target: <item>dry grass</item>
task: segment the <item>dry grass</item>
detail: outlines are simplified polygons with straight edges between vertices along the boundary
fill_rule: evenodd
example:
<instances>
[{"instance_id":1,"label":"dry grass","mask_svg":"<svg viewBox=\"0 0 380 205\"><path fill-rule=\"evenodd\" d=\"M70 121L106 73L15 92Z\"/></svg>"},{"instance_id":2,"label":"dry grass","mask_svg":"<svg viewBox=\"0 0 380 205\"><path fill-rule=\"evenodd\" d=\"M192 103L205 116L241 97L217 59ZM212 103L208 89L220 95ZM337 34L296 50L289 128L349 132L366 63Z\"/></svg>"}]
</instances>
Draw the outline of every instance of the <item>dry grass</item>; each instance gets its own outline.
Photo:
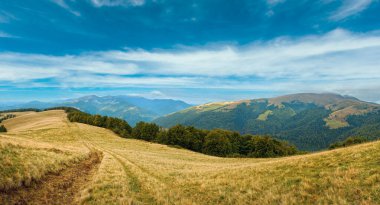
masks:
<instances>
[{"instance_id":1,"label":"dry grass","mask_svg":"<svg viewBox=\"0 0 380 205\"><path fill-rule=\"evenodd\" d=\"M326 124L325 126L329 127L331 129L336 129L345 127L349 126L349 123L344 120L342 120L334 119L326 118L323 120L327 123Z\"/></svg>"},{"instance_id":2,"label":"dry grass","mask_svg":"<svg viewBox=\"0 0 380 205\"><path fill-rule=\"evenodd\" d=\"M89 150L78 141L79 138L75 140L70 140L73 135L69 129L61 130L60 127L67 125L64 112L60 111L51 111L42 113L29 112L25 113L16 113L17 117L4 121L5 126L8 128L8 133L0 135L0 190L8 190L17 188L21 186L29 186L32 182L41 180L47 173L57 173L69 166L74 164L82 160L87 157Z\"/></svg>"},{"instance_id":3,"label":"dry grass","mask_svg":"<svg viewBox=\"0 0 380 205\"><path fill-rule=\"evenodd\" d=\"M273 114L273 111L269 110L266 110L266 111L258 116L257 120L266 121L267 120L269 116Z\"/></svg>"},{"instance_id":4,"label":"dry grass","mask_svg":"<svg viewBox=\"0 0 380 205\"><path fill-rule=\"evenodd\" d=\"M300 156L272 159L237 159L212 157L189 151L131 139L123 139L104 129L81 124L66 122L63 112L51 111L44 113L38 113L34 118L49 121L42 126L34 121L32 126L25 123L21 126L14 125L14 129L4 137L0 137L0 141L8 143L14 139L14 143L18 143L26 150L33 148L30 143L35 142L37 147L54 146L75 156L82 156L88 151L87 147L94 148L103 152L103 159L97 172L89 183L81 190L76 202L83 204L380 204L380 143L376 142L330 151ZM20 143L25 138L25 145ZM22 120L14 118L27 123L27 119ZM20 162L26 159L15 159ZM58 155L52 158L60 158Z\"/></svg>"},{"instance_id":5,"label":"dry grass","mask_svg":"<svg viewBox=\"0 0 380 205\"><path fill-rule=\"evenodd\" d=\"M4 126L7 128L8 132L18 132L36 130L40 129L55 128L59 128L59 127L65 120L65 113L61 111L52 111L48 112L44 112L38 113L34 112L16 113L15 113L17 117L10 120L7 120L3 122Z\"/></svg>"},{"instance_id":6,"label":"dry grass","mask_svg":"<svg viewBox=\"0 0 380 205\"><path fill-rule=\"evenodd\" d=\"M38 181L47 173L56 173L73 163L80 161L81 157L68 152L64 152L60 150L56 149L27 148L11 144L6 144L0 143L0 190L9 190L24 185L29 186L34 181Z\"/></svg>"}]
</instances>

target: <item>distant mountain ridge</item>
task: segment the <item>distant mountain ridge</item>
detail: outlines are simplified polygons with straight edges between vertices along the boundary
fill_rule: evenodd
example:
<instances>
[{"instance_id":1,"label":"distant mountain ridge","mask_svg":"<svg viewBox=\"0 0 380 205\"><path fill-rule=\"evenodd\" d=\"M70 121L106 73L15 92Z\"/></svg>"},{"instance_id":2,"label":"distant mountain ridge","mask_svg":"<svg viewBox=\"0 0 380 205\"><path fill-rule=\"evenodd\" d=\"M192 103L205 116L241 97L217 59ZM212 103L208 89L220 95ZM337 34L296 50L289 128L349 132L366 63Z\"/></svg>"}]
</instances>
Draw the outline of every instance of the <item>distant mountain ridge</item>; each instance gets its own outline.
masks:
<instances>
[{"instance_id":1,"label":"distant mountain ridge","mask_svg":"<svg viewBox=\"0 0 380 205\"><path fill-rule=\"evenodd\" d=\"M11 106L3 107L0 109L29 108L34 108L43 109L58 106L70 106L92 114L98 114L121 118L126 120L132 125L140 121L151 121L156 118L165 115L181 110L185 109L192 106L182 101L169 99L148 99L143 97L122 95L116 96L107 96L101 97L94 95L91 95L57 102L48 102L32 101L27 103Z\"/></svg>"},{"instance_id":2,"label":"distant mountain ridge","mask_svg":"<svg viewBox=\"0 0 380 205\"><path fill-rule=\"evenodd\" d=\"M229 102L210 103L191 107L186 109L154 120L155 123L165 127L169 127L179 123L206 129L221 128L239 131L240 133L263 134L269 134L294 143L298 148L306 150L317 150L327 148L329 144L337 140L343 139L350 135L361 134L371 138L375 138L380 137L380 132L370 132L369 129L376 129L380 130L380 104L365 102L350 96L344 96L328 93L317 94L313 93L301 93L271 98L267 98Z\"/></svg>"}]
</instances>

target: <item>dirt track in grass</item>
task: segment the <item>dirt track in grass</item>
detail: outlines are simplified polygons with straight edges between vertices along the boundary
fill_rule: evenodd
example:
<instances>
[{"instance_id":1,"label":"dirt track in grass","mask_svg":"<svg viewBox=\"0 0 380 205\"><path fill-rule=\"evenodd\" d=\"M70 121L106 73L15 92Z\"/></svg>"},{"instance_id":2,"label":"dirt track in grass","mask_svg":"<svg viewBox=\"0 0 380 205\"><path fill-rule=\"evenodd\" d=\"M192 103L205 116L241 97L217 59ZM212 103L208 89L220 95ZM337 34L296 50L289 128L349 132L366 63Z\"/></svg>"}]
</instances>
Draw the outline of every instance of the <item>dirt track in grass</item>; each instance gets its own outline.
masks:
<instances>
[{"instance_id":1,"label":"dirt track in grass","mask_svg":"<svg viewBox=\"0 0 380 205\"><path fill-rule=\"evenodd\" d=\"M76 203L75 197L78 195L85 184L90 181L92 176L96 171L102 159L102 153L93 151L90 154L88 158L73 166L69 167L58 174L49 174L40 181L34 183L28 187L21 187L17 189L4 192L0 192L0 204L72 204Z\"/></svg>"},{"instance_id":2,"label":"dirt track in grass","mask_svg":"<svg viewBox=\"0 0 380 205\"><path fill-rule=\"evenodd\" d=\"M15 192L0 193L0 204L82 204L90 205L159 204L203 205L218 204L235 205L257 204L380 204L380 141L372 142L339 149L283 158L222 158L209 156L198 153L134 139L123 139L107 129L67 121L64 111L49 111L21 116L4 121L10 127L9 132L0 135L0 144L3 144L3 156L0 160L0 187L14 187ZM97 150L102 152L103 156L100 163L95 163L88 159L89 150ZM30 188L23 188L22 183L28 184L32 178L41 182ZM50 154L57 149L62 150L59 154ZM2 196L7 196L8 202L1 201ZM52 175L53 172L61 175Z\"/></svg>"}]
</instances>

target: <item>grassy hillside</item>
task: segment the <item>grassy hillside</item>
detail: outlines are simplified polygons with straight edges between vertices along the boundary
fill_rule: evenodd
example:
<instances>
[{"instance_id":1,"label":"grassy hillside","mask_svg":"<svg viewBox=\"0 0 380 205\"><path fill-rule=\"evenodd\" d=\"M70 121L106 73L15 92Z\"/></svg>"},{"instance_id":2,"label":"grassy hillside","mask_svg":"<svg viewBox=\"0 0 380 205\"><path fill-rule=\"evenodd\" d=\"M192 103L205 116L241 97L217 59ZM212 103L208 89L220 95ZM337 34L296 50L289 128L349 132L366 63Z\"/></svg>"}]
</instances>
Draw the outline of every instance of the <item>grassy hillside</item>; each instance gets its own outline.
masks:
<instances>
[{"instance_id":1,"label":"grassy hillside","mask_svg":"<svg viewBox=\"0 0 380 205\"><path fill-rule=\"evenodd\" d=\"M24 181L40 167L48 167L38 172L39 179L48 184L53 176L43 177L51 170L57 171L69 169L89 157L91 152L97 151L102 153L102 159L88 176L88 180L82 182L70 189L74 194L71 202L81 204L380 204L380 142L374 142L346 148L300 156L271 159L241 159L212 157L184 150L137 140L119 138L108 130L81 124L68 122L63 111L50 111L38 113L29 113L3 122L9 127L9 132L0 135L1 151L8 160L0 160L0 189L4 192L4 185L7 180L17 178ZM46 158L42 157L39 165L32 152L45 153ZM7 200L6 196L16 195L0 194L0 204ZM14 183L13 187L23 188L27 183ZM31 197L31 202L38 202L39 198ZM44 188L36 190L37 196ZM64 176L76 176L63 173ZM30 168L24 166L35 166Z\"/></svg>"},{"instance_id":2,"label":"grassy hillside","mask_svg":"<svg viewBox=\"0 0 380 205\"><path fill-rule=\"evenodd\" d=\"M237 131L243 134L268 134L295 144L299 149L311 151L325 149L332 143L345 138L351 135L361 134L366 137L373 138L372 131L363 126L378 126L380 121L380 105L361 101L353 97L343 96L332 94L318 94L304 93L265 99L260 99L231 102L212 103L196 106L156 119L154 122L165 127L170 127L176 124L182 124L204 129L209 129L220 128ZM372 119L377 117L377 121Z\"/></svg>"}]
</instances>

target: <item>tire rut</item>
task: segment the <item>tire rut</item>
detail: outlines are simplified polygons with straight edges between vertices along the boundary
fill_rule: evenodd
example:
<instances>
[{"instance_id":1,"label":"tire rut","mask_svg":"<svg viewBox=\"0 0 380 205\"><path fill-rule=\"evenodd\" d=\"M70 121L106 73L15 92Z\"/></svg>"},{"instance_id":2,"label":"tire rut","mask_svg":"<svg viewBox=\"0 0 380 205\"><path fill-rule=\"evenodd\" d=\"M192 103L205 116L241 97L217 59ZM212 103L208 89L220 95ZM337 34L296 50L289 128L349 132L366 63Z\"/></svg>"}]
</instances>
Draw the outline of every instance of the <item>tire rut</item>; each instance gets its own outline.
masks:
<instances>
[{"instance_id":1,"label":"tire rut","mask_svg":"<svg viewBox=\"0 0 380 205\"><path fill-rule=\"evenodd\" d=\"M21 187L17 189L8 191L0 192L0 204L16 204L20 205L29 204L75 204L75 198L85 184L90 181L92 176L96 171L102 159L102 153L98 151L91 151L88 158L78 163L63 170L57 174L47 174L43 180L34 183L28 187Z\"/></svg>"},{"instance_id":2,"label":"tire rut","mask_svg":"<svg viewBox=\"0 0 380 205\"><path fill-rule=\"evenodd\" d=\"M137 169L141 172L139 173L147 174L137 166L133 163L126 159L122 156L110 150L97 146L92 143L90 143L92 147L94 147L99 150L110 155L112 157L120 164L123 169L124 172L128 178L129 183L128 184L129 190L133 196L138 200L133 202L136 204L159 204L155 196L147 190L145 188L138 176L134 173L132 169ZM155 181L155 185L159 184L163 185L160 180L156 179L155 177L149 176L149 177Z\"/></svg>"}]
</instances>

